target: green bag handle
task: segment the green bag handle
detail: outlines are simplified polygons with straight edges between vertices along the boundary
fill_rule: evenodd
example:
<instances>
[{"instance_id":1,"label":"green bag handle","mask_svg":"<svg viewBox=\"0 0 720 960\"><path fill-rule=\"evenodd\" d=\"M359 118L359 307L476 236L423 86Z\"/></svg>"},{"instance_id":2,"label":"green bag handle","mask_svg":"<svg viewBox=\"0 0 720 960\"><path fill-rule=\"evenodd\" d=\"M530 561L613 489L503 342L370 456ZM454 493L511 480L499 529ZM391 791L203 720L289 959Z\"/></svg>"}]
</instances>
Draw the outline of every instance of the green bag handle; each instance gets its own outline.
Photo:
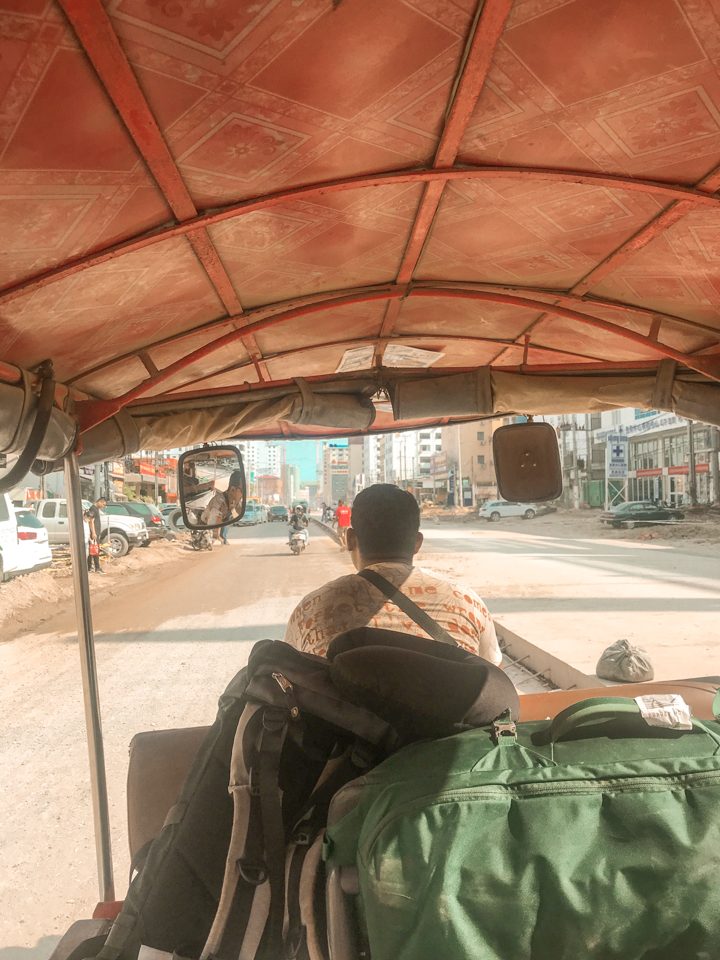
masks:
<instances>
[{"instance_id":1,"label":"green bag handle","mask_svg":"<svg viewBox=\"0 0 720 960\"><path fill-rule=\"evenodd\" d=\"M551 722L549 730L550 743L555 743L574 731L585 721L595 721L629 719L639 719L642 715L639 707L632 699L613 697L597 697L578 702L569 706L555 716ZM691 720L694 730L707 734L715 743L720 749L720 736L701 721L693 717ZM658 729L646 724L647 732ZM589 737L597 734L588 730Z\"/></svg>"}]
</instances>

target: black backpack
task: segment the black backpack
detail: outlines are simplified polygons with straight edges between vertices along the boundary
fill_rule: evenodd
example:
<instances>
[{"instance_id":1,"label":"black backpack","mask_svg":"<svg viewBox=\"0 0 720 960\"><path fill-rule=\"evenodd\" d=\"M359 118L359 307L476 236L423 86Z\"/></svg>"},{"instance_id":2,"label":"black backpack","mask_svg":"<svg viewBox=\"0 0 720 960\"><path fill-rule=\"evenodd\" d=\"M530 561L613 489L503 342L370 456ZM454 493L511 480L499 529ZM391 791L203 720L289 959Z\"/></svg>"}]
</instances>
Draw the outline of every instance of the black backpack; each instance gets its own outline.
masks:
<instances>
[{"instance_id":1,"label":"black backpack","mask_svg":"<svg viewBox=\"0 0 720 960\"><path fill-rule=\"evenodd\" d=\"M98 955L98 960L136 960L141 944L184 957L212 956L222 960L308 956L308 911L300 906L300 891L308 857L316 862L330 801L339 788L408 743L421 738L447 735L472 726L484 725L508 709L517 714L518 696L511 682L499 668L456 647L389 631L361 628L335 639L325 659L301 653L281 641L260 640L252 650L247 667L236 676L221 698L217 719L198 755L179 798L129 890L123 908ZM322 915L311 934L322 944Z\"/></svg>"}]
</instances>

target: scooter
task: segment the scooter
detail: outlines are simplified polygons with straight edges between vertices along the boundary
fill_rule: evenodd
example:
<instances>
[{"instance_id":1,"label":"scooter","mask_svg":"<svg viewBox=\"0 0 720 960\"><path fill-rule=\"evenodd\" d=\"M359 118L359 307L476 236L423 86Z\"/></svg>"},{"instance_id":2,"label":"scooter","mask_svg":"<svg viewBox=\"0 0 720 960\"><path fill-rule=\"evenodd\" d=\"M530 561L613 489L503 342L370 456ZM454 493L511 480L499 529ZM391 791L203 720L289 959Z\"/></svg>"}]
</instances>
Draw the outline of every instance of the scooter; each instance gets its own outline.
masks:
<instances>
[{"instance_id":1,"label":"scooter","mask_svg":"<svg viewBox=\"0 0 720 960\"><path fill-rule=\"evenodd\" d=\"M303 530L298 530L291 533L289 543L291 550L294 555L298 555L305 550L307 543L307 533Z\"/></svg>"}]
</instances>

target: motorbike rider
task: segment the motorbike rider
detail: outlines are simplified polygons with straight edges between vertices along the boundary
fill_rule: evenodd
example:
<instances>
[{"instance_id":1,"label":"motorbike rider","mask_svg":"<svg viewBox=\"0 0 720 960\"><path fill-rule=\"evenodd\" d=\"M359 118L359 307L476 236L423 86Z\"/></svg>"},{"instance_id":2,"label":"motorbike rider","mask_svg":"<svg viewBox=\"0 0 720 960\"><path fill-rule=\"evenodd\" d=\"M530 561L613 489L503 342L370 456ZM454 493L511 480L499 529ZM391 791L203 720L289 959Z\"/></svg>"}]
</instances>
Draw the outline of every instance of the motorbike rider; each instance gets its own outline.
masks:
<instances>
[{"instance_id":1,"label":"motorbike rider","mask_svg":"<svg viewBox=\"0 0 720 960\"><path fill-rule=\"evenodd\" d=\"M304 537L306 547L309 539L308 520L302 505L295 506L291 515L289 523L288 544L290 544L294 534L299 533Z\"/></svg>"}]
</instances>

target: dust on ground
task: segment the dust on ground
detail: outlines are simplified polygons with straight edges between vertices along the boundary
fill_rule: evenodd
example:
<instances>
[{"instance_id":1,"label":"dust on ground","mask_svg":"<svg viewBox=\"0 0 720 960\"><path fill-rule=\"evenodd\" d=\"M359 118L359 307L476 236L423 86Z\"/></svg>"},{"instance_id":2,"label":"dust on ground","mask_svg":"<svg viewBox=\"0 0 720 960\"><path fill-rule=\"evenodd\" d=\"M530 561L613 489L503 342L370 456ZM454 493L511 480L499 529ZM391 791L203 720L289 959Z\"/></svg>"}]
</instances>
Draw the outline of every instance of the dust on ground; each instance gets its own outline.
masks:
<instances>
[{"instance_id":1,"label":"dust on ground","mask_svg":"<svg viewBox=\"0 0 720 960\"><path fill-rule=\"evenodd\" d=\"M682 521L615 529L601 521L599 510L576 510L562 509L527 520L520 518L504 518L495 525L466 512L462 515L435 515L439 524L445 521L456 522L460 520L482 530L495 528L514 532L559 535L567 537L587 538L644 542L653 540L702 545L720 543L720 509L700 509L692 512L688 511ZM426 522L435 523L435 516L429 516Z\"/></svg>"},{"instance_id":2,"label":"dust on ground","mask_svg":"<svg viewBox=\"0 0 720 960\"><path fill-rule=\"evenodd\" d=\"M22 633L36 628L57 615L59 605L71 604L74 595L70 555L68 548L54 550L52 567L15 577L0 585L0 642L10 640ZM174 540L155 541L148 548L136 548L122 558L103 557L101 561L104 577L93 574L89 576L91 595L111 595L120 582L125 583L127 578L145 574L147 570L192 554L187 537L181 537Z\"/></svg>"}]
</instances>

